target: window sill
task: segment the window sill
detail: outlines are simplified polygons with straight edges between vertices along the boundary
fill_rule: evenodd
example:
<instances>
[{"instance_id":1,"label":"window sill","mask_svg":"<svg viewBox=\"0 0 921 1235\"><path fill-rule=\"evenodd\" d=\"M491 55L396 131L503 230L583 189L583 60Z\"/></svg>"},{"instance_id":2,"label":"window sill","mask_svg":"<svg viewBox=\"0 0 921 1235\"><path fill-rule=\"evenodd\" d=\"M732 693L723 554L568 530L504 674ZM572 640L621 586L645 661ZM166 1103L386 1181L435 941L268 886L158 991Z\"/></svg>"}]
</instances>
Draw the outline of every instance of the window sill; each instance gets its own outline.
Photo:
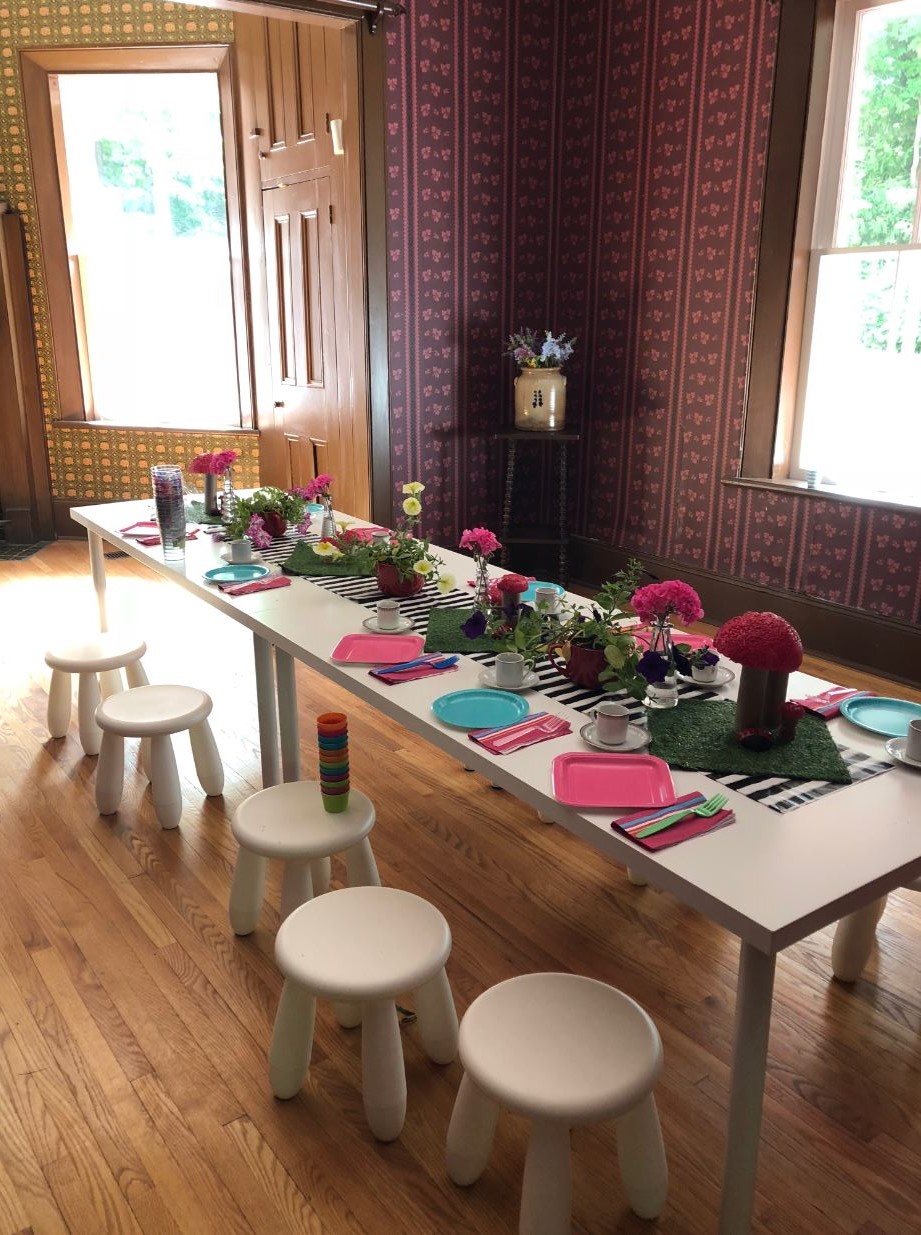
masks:
<instances>
[{"instance_id":1,"label":"window sill","mask_svg":"<svg viewBox=\"0 0 921 1235\"><path fill-rule=\"evenodd\" d=\"M836 501L851 505L860 505L918 515L920 509L919 505L885 499L853 495L831 486L817 486L810 489L805 482L789 480L776 481L763 478L731 477L722 479L722 485L754 489L767 492L788 493L815 499Z\"/></svg>"},{"instance_id":2,"label":"window sill","mask_svg":"<svg viewBox=\"0 0 921 1235\"><path fill-rule=\"evenodd\" d=\"M74 428L123 432L141 432L145 433L158 432L195 435L230 435L237 436L244 435L259 436L259 429L231 425L220 427L173 426L161 424L141 425L75 417L76 418L57 418L56 424L70 429Z\"/></svg>"}]
</instances>

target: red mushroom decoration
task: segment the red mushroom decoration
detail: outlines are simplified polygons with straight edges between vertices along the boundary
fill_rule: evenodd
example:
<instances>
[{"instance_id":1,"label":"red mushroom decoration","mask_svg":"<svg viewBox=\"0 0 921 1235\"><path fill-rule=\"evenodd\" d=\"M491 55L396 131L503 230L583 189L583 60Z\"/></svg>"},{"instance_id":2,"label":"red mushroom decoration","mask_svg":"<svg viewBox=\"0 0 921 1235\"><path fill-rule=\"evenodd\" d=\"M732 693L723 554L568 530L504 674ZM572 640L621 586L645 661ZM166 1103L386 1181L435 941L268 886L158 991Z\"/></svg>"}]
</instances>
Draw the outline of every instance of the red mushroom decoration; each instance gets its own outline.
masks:
<instances>
[{"instance_id":1,"label":"red mushroom decoration","mask_svg":"<svg viewBox=\"0 0 921 1235\"><path fill-rule=\"evenodd\" d=\"M497 587L502 596L502 609L510 626L516 624L519 607L519 596L529 588L529 580L518 574L510 573L500 577L497 581Z\"/></svg>"},{"instance_id":2,"label":"red mushroom decoration","mask_svg":"<svg viewBox=\"0 0 921 1235\"><path fill-rule=\"evenodd\" d=\"M774 744L780 730L789 674L799 668L803 658L802 642L797 632L785 619L771 612L748 612L724 622L714 640L714 645L721 654L742 665L736 709L736 736L741 743L754 749L765 749Z\"/></svg>"}]
</instances>

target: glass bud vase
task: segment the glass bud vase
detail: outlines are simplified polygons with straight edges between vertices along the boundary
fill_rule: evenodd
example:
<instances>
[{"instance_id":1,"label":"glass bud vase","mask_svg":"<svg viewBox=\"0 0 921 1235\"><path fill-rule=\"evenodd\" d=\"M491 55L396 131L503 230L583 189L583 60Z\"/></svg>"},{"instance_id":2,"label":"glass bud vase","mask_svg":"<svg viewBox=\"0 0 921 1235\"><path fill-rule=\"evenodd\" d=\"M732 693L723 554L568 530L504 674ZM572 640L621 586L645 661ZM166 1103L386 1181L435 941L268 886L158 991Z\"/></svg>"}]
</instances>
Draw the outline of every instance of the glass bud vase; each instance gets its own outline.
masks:
<instances>
[{"instance_id":1,"label":"glass bud vase","mask_svg":"<svg viewBox=\"0 0 921 1235\"><path fill-rule=\"evenodd\" d=\"M332 507L332 501L330 497L321 497L321 502L323 506L323 511L320 534L321 538L325 540L335 538L337 531L335 520Z\"/></svg>"},{"instance_id":2,"label":"glass bud vase","mask_svg":"<svg viewBox=\"0 0 921 1235\"><path fill-rule=\"evenodd\" d=\"M475 609L487 614L490 609L489 588L488 559L482 555L475 558L476 574L474 583L475 587L474 604Z\"/></svg>"},{"instance_id":3,"label":"glass bud vase","mask_svg":"<svg viewBox=\"0 0 921 1235\"><path fill-rule=\"evenodd\" d=\"M223 476L223 491L221 501L221 518L224 525L230 525L234 520L237 499L234 490L232 468L228 467Z\"/></svg>"},{"instance_id":4,"label":"glass bud vase","mask_svg":"<svg viewBox=\"0 0 921 1235\"><path fill-rule=\"evenodd\" d=\"M666 659L667 665L665 678L660 682L647 684L645 704L649 707L663 709L677 706L679 697L671 625L667 620L652 623L649 651L657 653Z\"/></svg>"}]
</instances>

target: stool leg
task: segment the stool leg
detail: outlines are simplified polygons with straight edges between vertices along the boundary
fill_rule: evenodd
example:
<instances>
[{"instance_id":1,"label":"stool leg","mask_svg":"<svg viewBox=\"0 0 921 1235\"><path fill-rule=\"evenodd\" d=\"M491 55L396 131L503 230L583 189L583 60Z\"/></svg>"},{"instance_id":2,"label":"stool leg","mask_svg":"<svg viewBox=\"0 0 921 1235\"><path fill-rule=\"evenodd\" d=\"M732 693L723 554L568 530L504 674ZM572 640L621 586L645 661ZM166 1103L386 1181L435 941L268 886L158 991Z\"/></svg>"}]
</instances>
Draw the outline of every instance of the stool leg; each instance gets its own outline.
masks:
<instances>
[{"instance_id":1,"label":"stool leg","mask_svg":"<svg viewBox=\"0 0 921 1235\"><path fill-rule=\"evenodd\" d=\"M331 876L331 867L330 858L327 856L311 860L311 874L313 889L313 893L315 897L325 894L329 887Z\"/></svg>"},{"instance_id":2,"label":"stool leg","mask_svg":"<svg viewBox=\"0 0 921 1235\"><path fill-rule=\"evenodd\" d=\"M430 1059L439 1064L448 1064L456 1058L458 1046L458 1021L452 992L445 968L415 992L415 1009L422 1039L425 1050Z\"/></svg>"},{"instance_id":3,"label":"stool leg","mask_svg":"<svg viewBox=\"0 0 921 1235\"><path fill-rule=\"evenodd\" d=\"M180 784L171 741L168 735L152 735L151 740L151 787L154 809L162 828L170 829L178 826L182 811L182 801Z\"/></svg>"},{"instance_id":4,"label":"stool leg","mask_svg":"<svg viewBox=\"0 0 921 1235\"><path fill-rule=\"evenodd\" d=\"M198 778L207 796L218 796L222 794L224 786L224 772L220 756L208 720L203 720L189 729L192 752Z\"/></svg>"},{"instance_id":5,"label":"stool leg","mask_svg":"<svg viewBox=\"0 0 921 1235\"><path fill-rule=\"evenodd\" d=\"M142 661L139 659L125 666L125 672L129 688L134 688L150 684L143 665Z\"/></svg>"},{"instance_id":6,"label":"stool leg","mask_svg":"<svg viewBox=\"0 0 921 1235\"><path fill-rule=\"evenodd\" d=\"M271 1088L275 1096L281 1099L288 1099L296 1095L302 1087L307 1077L312 1049L316 1011L316 997L305 988L290 979L286 979L277 1011L269 1056L269 1071Z\"/></svg>"},{"instance_id":7,"label":"stool leg","mask_svg":"<svg viewBox=\"0 0 921 1235\"><path fill-rule=\"evenodd\" d=\"M86 755L98 755L101 743L101 732L95 720L95 712L100 702L99 686L96 673L80 672L78 682L78 717L80 740Z\"/></svg>"},{"instance_id":8,"label":"stool leg","mask_svg":"<svg viewBox=\"0 0 921 1235\"><path fill-rule=\"evenodd\" d=\"M447 1136L447 1174L456 1185L469 1186L478 1180L486 1166L491 1152L499 1111L498 1105L478 1088L466 1073L462 1079L454 1106Z\"/></svg>"},{"instance_id":9,"label":"stool leg","mask_svg":"<svg viewBox=\"0 0 921 1235\"><path fill-rule=\"evenodd\" d=\"M124 739L119 735L109 732L103 732L101 746L96 775L96 801L99 814L110 815L117 811L123 792L124 768Z\"/></svg>"},{"instance_id":10,"label":"stool leg","mask_svg":"<svg viewBox=\"0 0 921 1235\"><path fill-rule=\"evenodd\" d=\"M858 980L869 958L875 938L877 924L888 899L884 896L870 903L840 920L837 925L832 948L832 967L835 978L842 982L850 983Z\"/></svg>"},{"instance_id":11,"label":"stool leg","mask_svg":"<svg viewBox=\"0 0 921 1235\"><path fill-rule=\"evenodd\" d=\"M48 729L53 738L62 738L66 736L69 727L72 705L72 682L70 673L59 669L53 669L52 672L48 698L47 723Z\"/></svg>"},{"instance_id":12,"label":"stool leg","mask_svg":"<svg viewBox=\"0 0 921 1235\"><path fill-rule=\"evenodd\" d=\"M140 761L142 770L148 782L151 780L151 747L149 738L142 738L140 744Z\"/></svg>"},{"instance_id":13,"label":"stool leg","mask_svg":"<svg viewBox=\"0 0 921 1235\"><path fill-rule=\"evenodd\" d=\"M99 675L99 685L101 698L104 700L114 695L122 692L125 688L125 683L121 669L103 670Z\"/></svg>"},{"instance_id":14,"label":"stool leg","mask_svg":"<svg viewBox=\"0 0 921 1235\"><path fill-rule=\"evenodd\" d=\"M232 928L235 934L241 936L250 934L256 927L263 902L267 863L265 858L242 847L238 851L229 901L229 915Z\"/></svg>"},{"instance_id":15,"label":"stool leg","mask_svg":"<svg viewBox=\"0 0 921 1235\"><path fill-rule=\"evenodd\" d=\"M313 898L311 864L308 860L286 859L283 865L283 878L280 909L280 916L282 922L298 907Z\"/></svg>"},{"instance_id":16,"label":"stool leg","mask_svg":"<svg viewBox=\"0 0 921 1235\"><path fill-rule=\"evenodd\" d=\"M665 1204L668 1182L667 1161L654 1097L650 1093L640 1104L617 1121L617 1150L621 1176L631 1209L643 1219L654 1219L660 1214Z\"/></svg>"},{"instance_id":17,"label":"stool leg","mask_svg":"<svg viewBox=\"0 0 921 1235\"><path fill-rule=\"evenodd\" d=\"M347 878L349 886L382 886L371 846L366 836L355 845L346 850L343 855L346 867Z\"/></svg>"},{"instance_id":18,"label":"stool leg","mask_svg":"<svg viewBox=\"0 0 921 1235\"><path fill-rule=\"evenodd\" d=\"M362 1020L362 1011L361 1004L355 1003L335 1002L334 1007L334 1012L338 1023L344 1028L351 1029L360 1025Z\"/></svg>"},{"instance_id":19,"label":"stool leg","mask_svg":"<svg viewBox=\"0 0 921 1235\"><path fill-rule=\"evenodd\" d=\"M637 872L628 866L627 871L628 881L634 886L642 887L647 886L648 881L645 877Z\"/></svg>"},{"instance_id":20,"label":"stool leg","mask_svg":"<svg viewBox=\"0 0 921 1235\"><path fill-rule=\"evenodd\" d=\"M362 1006L362 1085L364 1108L369 1127L376 1139L387 1142L396 1139L402 1130L406 1111L406 1080L399 1026L395 1005L392 1000L366 1002Z\"/></svg>"},{"instance_id":21,"label":"stool leg","mask_svg":"<svg viewBox=\"0 0 921 1235\"><path fill-rule=\"evenodd\" d=\"M564 1124L545 1122L535 1122L531 1130L524 1171L518 1235L571 1235L571 1166L570 1129Z\"/></svg>"}]
</instances>

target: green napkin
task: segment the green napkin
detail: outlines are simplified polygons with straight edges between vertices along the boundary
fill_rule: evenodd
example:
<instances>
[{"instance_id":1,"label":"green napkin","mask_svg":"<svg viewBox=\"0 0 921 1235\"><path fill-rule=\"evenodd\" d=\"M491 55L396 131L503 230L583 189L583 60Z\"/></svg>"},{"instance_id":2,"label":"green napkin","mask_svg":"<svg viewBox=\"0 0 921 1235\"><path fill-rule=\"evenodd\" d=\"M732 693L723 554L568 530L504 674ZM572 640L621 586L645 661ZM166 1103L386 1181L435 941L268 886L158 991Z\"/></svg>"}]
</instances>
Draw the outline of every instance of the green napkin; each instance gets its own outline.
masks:
<instances>
[{"instance_id":1,"label":"green napkin","mask_svg":"<svg viewBox=\"0 0 921 1235\"><path fill-rule=\"evenodd\" d=\"M473 613L473 609L443 608L434 607L430 612L424 652L459 652L463 653L484 652L494 652L501 649L493 638L487 635L472 639L466 636L461 627Z\"/></svg>"},{"instance_id":2,"label":"green napkin","mask_svg":"<svg viewBox=\"0 0 921 1235\"><path fill-rule=\"evenodd\" d=\"M300 539L291 554L281 565L282 571L287 574L304 576L351 577L369 576L374 572L370 569L360 570L353 564L330 561L314 553L310 544Z\"/></svg>"},{"instance_id":3,"label":"green napkin","mask_svg":"<svg viewBox=\"0 0 921 1235\"><path fill-rule=\"evenodd\" d=\"M666 710L649 709L648 724L652 736L651 753L666 760L672 767L689 770L789 777L794 779L819 780L845 784L851 782L851 778L823 719L806 714L800 721L793 740L762 752L754 751L739 745L734 736L735 703L727 700L715 701L698 700L679 703L677 707Z\"/></svg>"}]
</instances>

